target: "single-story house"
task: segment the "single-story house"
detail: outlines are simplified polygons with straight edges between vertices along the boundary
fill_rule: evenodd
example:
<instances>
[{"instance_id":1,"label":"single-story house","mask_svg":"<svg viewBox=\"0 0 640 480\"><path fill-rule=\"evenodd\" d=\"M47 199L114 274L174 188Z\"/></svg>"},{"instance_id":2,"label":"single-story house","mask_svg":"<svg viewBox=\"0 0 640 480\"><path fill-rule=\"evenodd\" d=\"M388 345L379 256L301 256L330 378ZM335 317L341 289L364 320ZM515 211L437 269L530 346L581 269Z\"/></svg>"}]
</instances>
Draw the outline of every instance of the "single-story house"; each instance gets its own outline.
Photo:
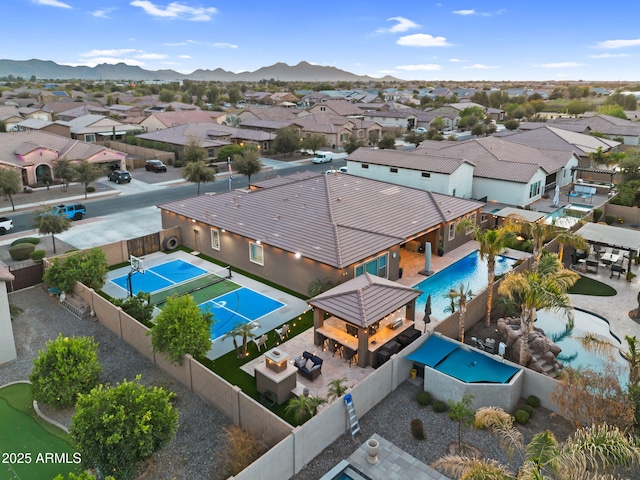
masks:
<instances>
[{"instance_id":1,"label":"single-story house","mask_svg":"<svg viewBox=\"0 0 640 480\"><path fill-rule=\"evenodd\" d=\"M182 244L222 262L306 295L311 282L338 284L367 272L393 280L399 278L401 247L410 241L430 242L434 253L440 244L444 253L470 240L470 236L456 232L457 222L464 218L475 218L484 205L479 202L349 175L305 172L255 183L249 192L235 191L212 195L204 195L159 205L163 228L179 227Z\"/></svg>"},{"instance_id":2,"label":"single-story house","mask_svg":"<svg viewBox=\"0 0 640 480\"><path fill-rule=\"evenodd\" d=\"M625 145L640 145L640 125L636 122L602 114L591 114L587 113L579 118L557 118L549 122L553 127L563 128L568 125L588 126L592 132L597 132L604 135L610 139L615 139L620 138Z\"/></svg>"},{"instance_id":3,"label":"single-story house","mask_svg":"<svg viewBox=\"0 0 640 480\"><path fill-rule=\"evenodd\" d=\"M71 138L90 143L108 140L120 140L124 138L128 132L139 130L139 126L133 125L125 124L114 119L99 115L90 114L75 118L62 124L68 125L71 133Z\"/></svg>"}]
</instances>

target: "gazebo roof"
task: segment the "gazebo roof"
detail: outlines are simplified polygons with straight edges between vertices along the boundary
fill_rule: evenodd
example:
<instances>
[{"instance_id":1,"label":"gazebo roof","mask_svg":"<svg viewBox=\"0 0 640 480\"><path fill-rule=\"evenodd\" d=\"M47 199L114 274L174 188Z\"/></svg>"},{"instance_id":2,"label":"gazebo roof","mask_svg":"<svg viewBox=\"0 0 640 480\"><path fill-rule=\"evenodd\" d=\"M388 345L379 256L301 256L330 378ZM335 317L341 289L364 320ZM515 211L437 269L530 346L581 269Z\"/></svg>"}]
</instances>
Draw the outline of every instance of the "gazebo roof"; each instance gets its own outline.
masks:
<instances>
[{"instance_id":1,"label":"gazebo roof","mask_svg":"<svg viewBox=\"0 0 640 480\"><path fill-rule=\"evenodd\" d=\"M638 251L640 248L640 231L617 227L595 223L587 223L576 232L577 235L581 235L587 242L595 244L604 245L630 251Z\"/></svg>"},{"instance_id":2,"label":"gazebo roof","mask_svg":"<svg viewBox=\"0 0 640 480\"><path fill-rule=\"evenodd\" d=\"M528 222L536 222L540 220L545 217L546 213L531 210L527 210L511 207L506 207L493 214L496 216L505 218L511 215L517 215L524 218Z\"/></svg>"},{"instance_id":3,"label":"gazebo roof","mask_svg":"<svg viewBox=\"0 0 640 480\"><path fill-rule=\"evenodd\" d=\"M309 300L308 303L315 308L319 308L339 318L362 328L366 328L418 297L423 292L374 275L366 273L333 288Z\"/></svg>"}]
</instances>

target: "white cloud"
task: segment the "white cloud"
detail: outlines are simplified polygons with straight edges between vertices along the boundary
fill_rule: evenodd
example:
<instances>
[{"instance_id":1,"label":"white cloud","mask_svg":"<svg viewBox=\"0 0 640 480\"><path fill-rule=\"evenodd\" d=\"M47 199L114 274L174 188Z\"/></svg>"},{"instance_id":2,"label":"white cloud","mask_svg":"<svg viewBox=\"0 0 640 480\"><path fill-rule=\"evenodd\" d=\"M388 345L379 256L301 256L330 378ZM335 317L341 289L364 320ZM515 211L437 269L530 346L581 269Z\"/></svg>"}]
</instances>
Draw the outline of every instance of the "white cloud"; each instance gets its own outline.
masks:
<instances>
[{"instance_id":1,"label":"white cloud","mask_svg":"<svg viewBox=\"0 0 640 480\"><path fill-rule=\"evenodd\" d=\"M238 47L236 46L238 45L226 43L221 42L217 43L214 43L213 46L217 48L229 48L234 49Z\"/></svg>"},{"instance_id":2,"label":"white cloud","mask_svg":"<svg viewBox=\"0 0 640 480\"><path fill-rule=\"evenodd\" d=\"M435 64L416 64L414 65L406 65L396 66L396 70L413 71L438 71L442 69L441 65Z\"/></svg>"},{"instance_id":3,"label":"white cloud","mask_svg":"<svg viewBox=\"0 0 640 480\"><path fill-rule=\"evenodd\" d=\"M473 9L468 9L464 10L461 10L453 11L454 14L465 16L469 15L473 15L476 14L475 10Z\"/></svg>"},{"instance_id":4,"label":"white cloud","mask_svg":"<svg viewBox=\"0 0 640 480\"><path fill-rule=\"evenodd\" d=\"M110 18L109 13L114 10L116 9L114 8L102 8L91 12L90 12L92 16L100 18Z\"/></svg>"},{"instance_id":5,"label":"white cloud","mask_svg":"<svg viewBox=\"0 0 640 480\"><path fill-rule=\"evenodd\" d=\"M189 55L179 55L179 58L184 59L190 59L193 58Z\"/></svg>"},{"instance_id":6,"label":"white cloud","mask_svg":"<svg viewBox=\"0 0 640 480\"><path fill-rule=\"evenodd\" d=\"M78 54L82 57L97 57L101 56L108 57L116 57L127 54L132 53L137 51L134 49L111 49L99 50L95 49L88 52Z\"/></svg>"},{"instance_id":7,"label":"white cloud","mask_svg":"<svg viewBox=\"0 0 640 480\"><path fill-rule=\"evenodd\" d=\"M640 46L640 39L634 39L630 40L609 40L596 43L596 48L609 49L614 49L631 47Z\"/></svg>"},{"instance_id":8,"label":"white cloud","mask_svg":"<svg viewBox=\"0 0 640 480\"><path fill-rule=\"evenodd\" d=\"M35 4L55 7L71 9L72 7L69 5L58 0L32 0Z\"/></svg>"},{"instance_id":9,"label":"white cloud","mask_svg":"<svg viewBox=\"0 0 640 480\"><path fill-rule=\"evenodd\" d=\"M423 47L436 47L451 46L447 42L445 37L435 37L431 35L427 34L414 34L410 35L401 37L397 40L397 44L402 46Z\"/></svg>"},{"instance_id":10,"label":"white cloud","mask_svg":"<svg viewBox=\"0 0 640 480\"><path fill-rule=\"evenodd\" d=\"M487 17L495 15L501 15L506 10L502 9L498 10L497 11L493 13L485 12L479 12L474 9L461 9L463 10L458 10L451 12L454 14L464 16L469 16L474 15Z\"/></svg>"},{"instance_id":11,"label":"white cloud","mask_svg":"<svg viewBox=\"0 0 640 480\"><path fill-rule=\"evenodd\" d=\"M149 15L156 17L171 19L180 19L192 21L208 21L212 19L213 14L217 13L217 9L213 7L191 7L178 2L171 2L165 7L157 5L147 0L135 0L129 3L132 6L141 8Z\"/></svg>"},{"instance_id":12,"label":"white cloud","mask_svg":"<svg viewBox=\"0 0 640 480\"><path fill-rule=\"evenodd\" d=\"M398 22L391 27L387 28L380 28L375 31L378 33L395 33L404 32L411 29L419 28L421 26L416 23L404 17L399 16L397 17L392 17L387 19L387 21L393 21Z\"/></svg>"},{"instance_id":13,"label":"white cloud","mask_svg":"<svg viewBox=\"0 0 640 480\"><path fill-rule=\"evenodd\" d=\"M500 68L500 66L495 66L480 64L472 64L474 65L464 66L463 65L463 69L477 69L481 70L492 69Z\"/></svg>"},{"instance_id":14,"label":"white cloud","mask_svg":"<svg viewBox=\"0 0 640 480\"><path fill-rule=\"evenodd\" d=\"M467 62L467 60L460 59L456 58L450 58L452 59L447 60L452 63L456 63Z\"/></svg>"},{"instance_id":15,"label":"white cloud","mask_svg":"<svg viewBox=\"0 0 640 480\"><path fill-rule=\"evenodd\" d=\"M585 64L576 62L559 62L555 63L551 63L535 65L533 66L544 68L573 68L578 67L585 66Z\"/></svg>"},{"instance_id":16,"label":"white cloud","mask_svg":"<svg viewBox=\"0 0 640 480\"><path fill-rule=\"evenodd\" d=\"M152 60L156 60L163 59L168 57L169 56L165 54L149 53L142 53L138 55L135 55L135 58L142 59Z\"/></svg>"},{"instance_id":17,"label":"white cloud","mask_svg":"<svg viewBox=\"0 0 640 480\"><path fill-rule=\"evenodd\" d=\"M605 53L603 54L593 55L589 55L589 58L593 58L597 59L602 58L617 58L628 57L631 55L623 53L617 54Z\"/></svg>"}]
</instances>

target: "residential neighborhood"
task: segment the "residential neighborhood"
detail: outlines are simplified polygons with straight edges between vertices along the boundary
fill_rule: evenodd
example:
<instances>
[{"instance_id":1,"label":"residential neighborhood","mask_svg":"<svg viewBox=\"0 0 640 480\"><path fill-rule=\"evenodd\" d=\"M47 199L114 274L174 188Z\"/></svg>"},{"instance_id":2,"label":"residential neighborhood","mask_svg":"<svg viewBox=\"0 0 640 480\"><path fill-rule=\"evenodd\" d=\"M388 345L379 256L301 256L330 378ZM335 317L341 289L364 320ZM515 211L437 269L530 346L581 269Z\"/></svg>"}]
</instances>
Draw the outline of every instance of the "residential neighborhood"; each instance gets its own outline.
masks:
<instances>
[{"instance_id":1,"label":"residential neighborhood","mask_svg":"<svg viewBox=\"0 0 640 480\"><path fill-rule=\"evenodd\" d=\"M56 473L100 475L109 470L114 478L315 479L469 479L451 464L477 451L487 462L518 473L526 466L506 453L548 438L559 444L595 434L590 425L606 430L625 451L618 458L599 456L593 470L639 479L638 416L638 265L640 261L640 124L635 116L636 97L616 89L585 84L580 111L572 87L558 82L447 82L319 84L296 82L101 81L17 79L0 78L0 235L0 391L27 380L41 419L54 422L69 449L83 460ZM163 433L149 451L86 439L116 422L94 423L100 391L115 395L119 389L147 388L164 397L155 403L154 428ZM66 405L42 395L40 384L52 380L38 368L47 354L85 337L97 338L96 355L73 359L79 365L105 362L90 388L72 392ZM58 364L51 370L70 377L53 382L71 389L73 369ZM98 444L127 456L121 463L96 454ZM537 466L540 477L567 478L560 467ZM103 418L117 398L101 404ZM506 447L497 438L521 439Z\"/></svg>"}]
</instances>

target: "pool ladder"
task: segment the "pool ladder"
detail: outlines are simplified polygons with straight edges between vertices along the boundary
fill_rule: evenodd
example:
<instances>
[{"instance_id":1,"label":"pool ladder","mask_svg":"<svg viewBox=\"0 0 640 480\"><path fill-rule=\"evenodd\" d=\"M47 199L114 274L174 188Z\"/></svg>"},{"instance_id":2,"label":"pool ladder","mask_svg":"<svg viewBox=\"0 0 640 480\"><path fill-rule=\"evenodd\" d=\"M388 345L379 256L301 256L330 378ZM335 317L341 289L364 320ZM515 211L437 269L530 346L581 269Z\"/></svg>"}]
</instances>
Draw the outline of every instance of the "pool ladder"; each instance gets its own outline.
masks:
<instances>
[{"instance_id":1,"label":"pool ladder","mask_svg":"<svg viewBox=\"0 0 640 480\"><path fill-rule=\"evenodd\" d=\"M347 421L348 427L351 431L352 437L354 437L356 433L360 432L360 428L357 416L353 402L351 394L347 394L344 398L347 414Z\"/></svg>"}]
</instances>

